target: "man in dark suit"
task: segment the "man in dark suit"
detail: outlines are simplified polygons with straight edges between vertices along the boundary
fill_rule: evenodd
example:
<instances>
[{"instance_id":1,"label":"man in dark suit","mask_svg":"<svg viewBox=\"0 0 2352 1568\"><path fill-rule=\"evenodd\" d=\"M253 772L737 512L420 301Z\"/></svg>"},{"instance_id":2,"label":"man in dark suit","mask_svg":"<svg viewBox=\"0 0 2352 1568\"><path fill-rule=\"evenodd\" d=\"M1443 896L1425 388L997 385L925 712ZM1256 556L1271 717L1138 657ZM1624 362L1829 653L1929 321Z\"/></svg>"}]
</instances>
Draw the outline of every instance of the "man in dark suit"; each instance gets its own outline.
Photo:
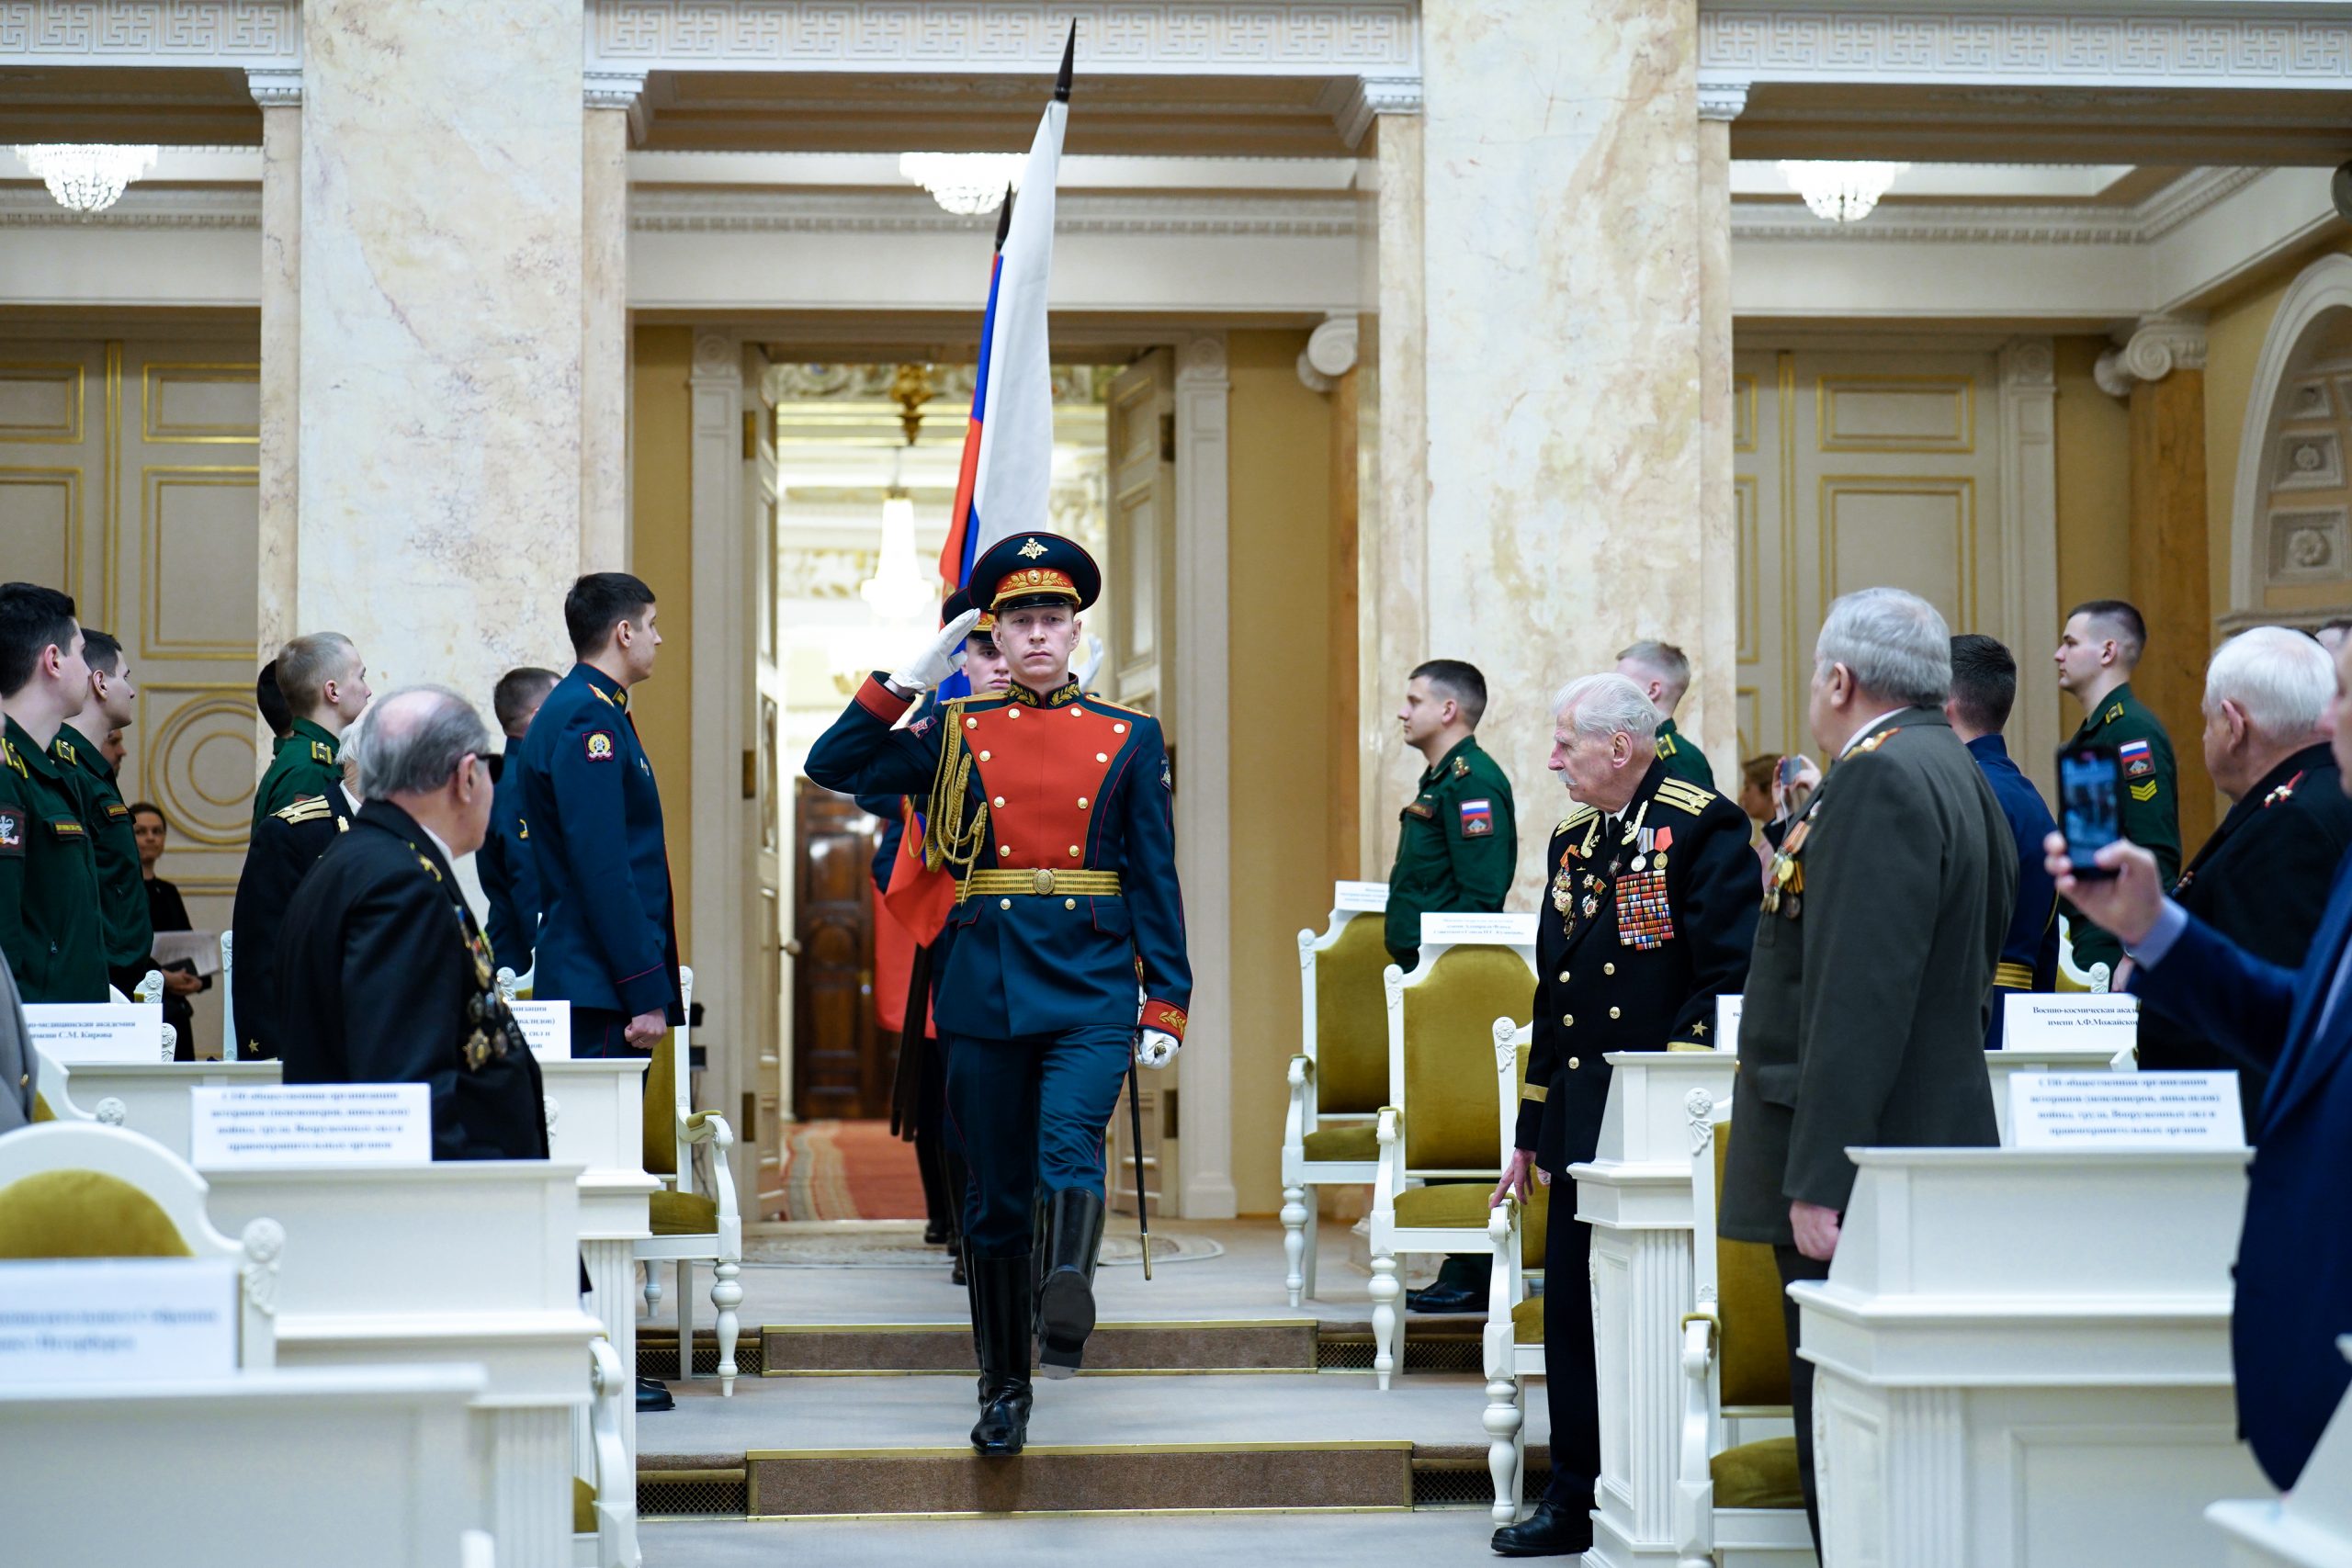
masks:
<instances>
[{"instance_id":1,"label":"man in dark suit","mask_svg":"<svg viewBox=\"0 0 2352 1568\"><path fill-rule=\"evenodd\" d=\"M540 1075L520 1031L496 994L489 948L455 879L454 861L480 847L487 829L493 790L484 762L492 740L479 716L461 697L440 688L416 686L387 697L360 736L356 750L364 804L350 831L339 837L294 895L281 942L280 1005L284 1033L284 1082L424 1083L430 1089L435 1159L545 1157L548 1152Z\"/></svg>"},{"instance_id":2,"label":"man in dark suit","mask_svg":"<svg viewBox=\"0 0 2352 1568\"><path fill-rule=\"evenodd\" d=\"M2326 907L2336 866L2352 844L2352 800L2346 797L2329 739L2329 710L2335 699L2335 661L2316 641L2299 630L2255 627L2222 645L2209 665L2204 700L2203 751L2209 773L2235 804L2181 874L2171 895L2184 910L2254 957L2290 970L2301 965ZM2252 1139L2269 1079L2264 1064L2228 1054L2217 1038L2152 1003L2143 1009L2138 1031L2139 1064L2143 1070L2238 1070L2247 1135Z\"/></svg>"},{"instance_id":3,"label":"man in dark suit","mask_svg":"<svg viewBox=\"0 0 2352 1568\"><path fill-rule=\"evenodd\" d=\"M2041 841L2056 824L2036 788L2008 756L2002 732L2013 705L2017 688L2017 666L2012 653L1996 639L1977 633L1951 638L1952 682L1943 712L1953 731L1974 758L2004 814L2018 860L2018 891L1996 976L1985 1042L1987 1050L2001 1048L2006 998L2010 994L2050 992L2055 988L2058 953L2054 885L2042 866Z\"/></svg>"},{"instance_id":4,"label":"man in dark suit","mask_svg":"<svg viewBox=\"0 0 2352 1568\"><path fill-rule=\"evenodd\" d=\"M522 804L521 769L505 767L503 756L491 760L495 793L491 829L477 859L477 870L488 905L486 929L496 964L520 976L531 972L540 908L537 877ZM532 666L509 671L493 688L492 708L509 753L518 751L536 715L560 677L553 671Z\"/></svg>"},{"instance_id":5,"label":"man in dark suit","mask_svg":"<svg viewBox=\"0 0 2352 1568\"><path fill-rule=\"evenodd\" d=\"M1546 1183L1575 1163L1593 1159L1611 1073L1606 1053L1711 1047L1718 997L1741 991L1757 926L1757 871L1747 815L1728 799L1672 774L1655 746L1660 713L1642 686L1620 674L1599 674L1573 682L1556 699L1551 770L1561 775L1577 808L1556 829L1545 855L1549 908L1539 913L1532 1048L1516 1135L1516 1159L1491 1199L1527 1198L1531 1166ZM1551 1407L1552 1483L1532 1517L1496 1532L1492 1549L1507 1557L1578 1553L1590 1548L1600 1440L1592 1310L1586 1289L1590 1227L1577 1219L1572 1195L1561 1194L1547 1207L1546 1276L1561 1285L1544 1295L1547 1394Z\"/></svg>"},{"instance_id":6,"label":"man in dark suit","mask_svg":"<svg viewBox=\"0 0 2352 1568\"><path fill-rule=\"evenodd\" d=\"M565 621L579 660L548 694L510 768L520 771L521 813L530 837L542 910L533 953L535 998L571 1001L574 1056L620 1056L650 1052L665 1031L684 1021L673 894L658 784L629 711L633 688L650 677L661 641L652 590L627 573L601 571L578 578L564 602Z\"/></svg>"},{"instance_id":7,"label":"man in dark suit","mask_svg":"<svg viewBox=\"0 0 2352 1568\"><path fill-rule=\"evenodd\" d=\"M2068 870L2063 836L2048 839L2049 864L2062 892L2122 941L2135 965L2134 988L2149 1006L2171 1015L2243 1059L2267 1066L2271 1081L2258 1112L2245 1214L2235 1269L2232 1338L2240 1426L2266 1475L2282 1490L2294 1485L2352 1379L2335 1341L2352 1331L2352 1232L2337 1221L2346 1172L2352 1165L2352 862L2339 864L2328 901L2300 968L2288 968L2250 953L2162 894L2155 856L2128 840L2103 847L2095 857L2111 880L2080 881ZM2338 650L2332 747L2339 781L2352 778L2352 716L2346 695L2352 658Z\"/></svg>"},{"instance_id":8,"label":"man in dark suit","mask_svg":"<svg viewBox=\"0 0 2352 1568\"><path fill-rule=\"evenodd\" d=\"M226 1059L267 1060L283 1055L284 1032L278 1023L278 966L280 936L296 891L330 846L351 827L358 803L339 782L325 795L304 797L266 816L250 840L232 902L230 987L236 1038L227 1043Z\"/></svg>"},{"instance_id":9,"label":"man in dark suit","mask_svg":"<svg viewBox=\"0 0 2352 1568\"><path fill-rule=\"evenodd\" d=\"M1834 603L1816 642L1809 727L1832 768L1784 839L1770 867L1745 998L1720 1232L1728 1238L1772 1244L1783 1282L1826 1278L1856 1171L1845 1150L1855 1145L1995 1145L1998 1135L1984 1054L1986 1002L2016 897L2018 866L2007 826L1990 787L1941 713L1951 685L1949 630L1932 604L1903 590L1873 587ZM1819 1542L1812 1446L1813 1364L1801 1357L1797 1308L1784 1297L1800 1471L1808 1516Z\"/></svg>"}]
</instances>

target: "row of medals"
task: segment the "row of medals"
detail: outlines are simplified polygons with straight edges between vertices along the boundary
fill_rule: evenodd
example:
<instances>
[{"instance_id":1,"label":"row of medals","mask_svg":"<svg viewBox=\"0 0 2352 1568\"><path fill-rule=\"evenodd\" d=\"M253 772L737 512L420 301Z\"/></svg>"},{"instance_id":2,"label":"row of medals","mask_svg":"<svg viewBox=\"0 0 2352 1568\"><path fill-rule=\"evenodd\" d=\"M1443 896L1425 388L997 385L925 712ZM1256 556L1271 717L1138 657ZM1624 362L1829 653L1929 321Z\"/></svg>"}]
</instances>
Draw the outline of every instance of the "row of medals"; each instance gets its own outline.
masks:
<instances>
[{"instance_id":1,"label":"row of medals","mask_svg":"<svg viewBox=\"0 0 2352 1568\"><path fill-rule=\"evenodd\" d=\"M1585 859L1586 850L1573 843L1567 849L1551 886L1551 900L1567 932L1573 935L1579 919L1589 920L1599 914L1600 891L1612 884L1625 863L1623 852L1627 845L1635 848L1629 868L1638 874L1653 866L1663 872L1668 864L1668 850L1653 848L1656 831L1641 826L1647 803L1623 832L1605 874L1594 872ZM1572 875L1571 865L1581 874L1581 884Z\"/></svg>"},{"instance_id":2,"label":"row of medals","mask_svg":"<svg viewBox=\"0 0 2352 1568\"><path fill-rule=\"evenodd\" d=\"M1804 879L1802 863L1797 857L1813 824L1810 815L1792 825L1773 858L1762 904L1764 913L1784 914L1792 919L1801 917Z\"/></svg>"},{"instance_id":3,"label":"row of medals","mask_svg":"<svg viewBox=\"0 0 2352 1568\"><path fill-rule=\"evenodd\" d=\"M479 987L469 1000L468 1017L474 1029L462 1048L469 1068L479 1071L490 1059L507 1055L510 1045L486 938L476 932L467 942Z\"/></svg>"}]
</instances>

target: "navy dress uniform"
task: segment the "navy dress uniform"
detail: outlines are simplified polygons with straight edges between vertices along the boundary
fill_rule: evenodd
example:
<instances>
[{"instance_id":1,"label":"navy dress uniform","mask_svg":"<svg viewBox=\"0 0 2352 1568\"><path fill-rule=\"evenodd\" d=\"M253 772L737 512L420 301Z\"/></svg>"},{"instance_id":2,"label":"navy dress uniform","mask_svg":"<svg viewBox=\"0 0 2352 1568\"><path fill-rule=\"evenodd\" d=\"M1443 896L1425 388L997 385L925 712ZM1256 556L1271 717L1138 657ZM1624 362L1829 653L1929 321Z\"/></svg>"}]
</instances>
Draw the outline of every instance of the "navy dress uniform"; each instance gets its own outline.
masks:
<instances>
[{"instance_id":1,"label":"navy dress uniform","mask_svg":"<svg viewBox=\"0 0 2352 1568\"><path fill-rule=\"evenodd\" d=\"M628 692L600 671L580 662L551 690L505 773L520 773L522 818L533 847L542 912L533 953L535 998L571 1001L575 1056L613 1056L639 1054L622 1040L629 1019L660 1010L672 1027L684 1022L673 900L658 785L628 711Z\"/></svg>"},{"instance_id":2,"label":"navy dress uniform","mask_svg":"<svg viewBox=\"0 0 2352 1568\"><path fill-rule=\"evenodd\" d=\"M1545 854L1550 883L1538 921L1538 972L1528 1067L1515 1143L1558 1180L1571 1165L1594 1158L1611 1078L1608 1052L1713 1048L1718 998L1742 992L1758 920L1758 874L1747 817L1733 801L1674 776L1658 757L1622 812L1611 818L1582 805L1555 830ZM1544 1292L1544 1342L1554 1460L1547 1503L1579 1518L1590 1506L1601 1460L1593 1322L1584 1281L1589 1269L1589 1226L1577 1217L1575 1201L1555 1193L1550 1204L1544 1258L1549 1279L1575 1286Z\"/></svg>"},{"instance_id":3,"label":"navy dress uniform","mask_svg":"<svg viewBox=\"0 0 2352 1568\"><path fill-rule=\"evenodd\" d=\"M116 782L116 770L94 746L69 728L62 728L51 747L52 756L74 778L84 795L85 825L89 833L99 886L101 931L111 980L126 995L134 990L150 969L154 933L147 890L130 810Z\"/></svg>"},{"instance_id":4,"label":"navy dress uniform","mask_svg":"<svg viewBox=\"0 0 2352 1568\"><path fill-rule=\"evenodd\" d=\"M548 1152L540 1073L517 1025L497 994L487 940L477 926L439 844L410 815L387 800L363 804L350 831L335 840L289 906L281 953L280 1014L286 1031L285 1083L424 1083L429 1089L435 1159L544 1158Z\"/></svg>"},{"instance_id":5,"label":"navy dress uniform","mask_svg":"<svg viewBox=\"0 0 2352 1568\"><path fill-rule=\"evenodd\" d=\"M0 730L0 945L26 1002L105 1002L109 996L96 857L84 816L84 795L72 774L9 717Z\"/></svg>"},{"instance_id":6,"label":"navy dress uniform","mask_svg":"<svg viewBox=\"0 0 2352 1568\"><path fill-rule=\"evenodd\" d=\"M277 983L280 937L296 891L330 846L349 828L353 809L340 783L328 795L300 800L269 815L250 841L232 908L232 959L230 985L237 1039L229 1043L228 1059L271 1059L282 1056L284 1039L277 1023Z\"/></svg>"},{"instance_id":7,"label":"navy dress uniform","mask_svg":"<svg viewBox=\"0 0 2352 1568\"><path fill-rule=\"evenodd\" d=\"M488 835L477 856L477 869L488 906L486 931L496 964L520 975L530 973L540 910L537 875L528 828L522 806L522 770L513 765L498 768Z\"/></svg>"},{"instance_id":8,"label":"navy dress uniform","mask_svg":"<svg viewBox=\"0 0 2352 1568\"><path fill-rule=\"evenodd\" d=\"M2352 847L2352 798L2346 798L2331 747L2323 741L2283 761L2239 799L2180 875L2172 895L2182 908L2254 958L2288 970L2301 968L2325 910L2338 864ZM2143 1008L2138 1025L2138 1066L2148 1070L2239 1071L2241 1106L2250 1141L2270 1081L2269 1064L2237 1056L2208 1034L2151 1003ZM2140 974L2135 971L2131 989L2140 991Z\"/></svg>"},{"instance_id":9,"label":"navy dress uniform","mask_svg":"<svg viewBox=\"0 0 2352 1568\"><path fill-rule=\"evenodd\" d=\"M844 793L927 795L926 859L953 868L958 888L939 973L936 1015L948 1049L946 1111L970 1167L963 1227L982 1374L982 1451L1016 1452L1028 1411L1033 1291L1047 1371L1074 1370L1092 1319L1091 1280L1103 1218L1105 1128L1143 1027L1182 1039L1192 987L1173 848L1172 778L1159 721L1083 693L1077 682L952 699L904 728L894 728L911 704L874 676L809 752L805 771L816 784ZM1000 618L1026 602L1090 606L1100 592L1100 569L1074 541L1042 533L1012 536L983 554L972 570ZM1045 1199L1046 1247L1041 1288L1030 1258L1039 1197Z\"/></svg>"},{"instance_id":10,"label":"navy dress uniform","mask_svg":"<svg viewBox=\"0 0 2352 1568\"><path fill-rule=\"evenodd\" d=\"M2125 788L2120 805L2123 838L2150 851L2156 859L2160 886L2169 886L2178 875L2182 859L2176 761L2172 744L2163 725L2125 683L2113 689L2084 720L2069 744L2098 743L2115 747ZM2122 957L2121 944L2111 934L2089 923L2069 907L2075 962L2080 968L2105 962L2112 972Z\"/></svg>"},{"instance_id":11,"label":"navy dress uniform","mask_svg":"<svg viewBox=\"0 0 2352 1568\"><path fill-rule=\"evenodd\" d=\"M2053 818L2032 784L2011 760L1998 733L1979 736L1966 743L2006 818L2018 857L2019 874L2014 908L1996 969L1986 1035L1986 1049L2000 1049L2003 1041L2007 996L2013 994L2048 993L2055 989L2057 973L2056 884L2046 869L2043 841L2056 829Z\"/></svg>"},{"instance_id":12,"label":"navy dress uniform","mask_svg":"<svg viewBox=\"0 0 2352 1568\"><path fill-rule=\"evenodd\" d=\"M257 787L251 832L258 833L266 818L306 796L330 796L343 782L338 737L309 718L294 718L291 734L275 745L272 760Z\"/></svg>"}]
</instances>

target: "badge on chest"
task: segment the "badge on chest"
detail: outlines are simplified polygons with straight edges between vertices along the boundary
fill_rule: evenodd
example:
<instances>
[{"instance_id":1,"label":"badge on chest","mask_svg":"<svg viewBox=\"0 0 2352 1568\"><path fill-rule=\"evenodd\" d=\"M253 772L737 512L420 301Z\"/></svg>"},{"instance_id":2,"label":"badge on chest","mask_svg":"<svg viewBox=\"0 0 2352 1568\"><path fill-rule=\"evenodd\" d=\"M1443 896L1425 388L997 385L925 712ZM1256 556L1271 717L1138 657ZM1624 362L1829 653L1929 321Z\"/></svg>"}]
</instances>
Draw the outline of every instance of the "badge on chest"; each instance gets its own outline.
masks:
<instances>
[{"instance_id":1,"label":"badge on chest","mask_svg":"<svg viewBox=\"0 0 2352 1568\"><path fill-rule=\"evenodd\" d=\"M1809 816L1791 827L1770 864L1762 903L1762 911L1793 919L1801 918L1804 880L1801 853L1813 827L1814 818Z\"/></svg>"}]
</instances>

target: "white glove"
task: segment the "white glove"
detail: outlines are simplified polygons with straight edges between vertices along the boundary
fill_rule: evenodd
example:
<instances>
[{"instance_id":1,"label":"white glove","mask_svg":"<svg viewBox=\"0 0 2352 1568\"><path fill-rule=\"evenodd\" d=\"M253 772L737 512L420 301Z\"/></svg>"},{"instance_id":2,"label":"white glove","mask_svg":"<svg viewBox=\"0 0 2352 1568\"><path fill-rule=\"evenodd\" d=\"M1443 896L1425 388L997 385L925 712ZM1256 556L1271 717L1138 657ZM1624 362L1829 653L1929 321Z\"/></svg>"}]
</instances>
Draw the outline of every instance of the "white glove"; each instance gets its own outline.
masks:
<instances>
[{"instance_id":1,"label":"white glove","mask_svg":"<svg viewBox=\"0 0 2352 1568\"><path fill-rule=\"evenodd\" d=\"M933 689L962 664L966 637L979 617L978 610L967 611L941 629L935 638L888 677L889 684L903 694L911 694Z\"/></svg>"},{"instance_id":2,"label":"white glove","mask_svg":"<svg viewBox=\"0 0 2352 1568\"><path fill-rule=\"evenodd\" d=\"M1159 1068L1170 1065L1175 1058L1181 1047L1180 1042L1172 1035L1158 1029L1145 1029L1136 1053L1136 1063L1147 1068Z\"/></svg>"}]
</instances>

